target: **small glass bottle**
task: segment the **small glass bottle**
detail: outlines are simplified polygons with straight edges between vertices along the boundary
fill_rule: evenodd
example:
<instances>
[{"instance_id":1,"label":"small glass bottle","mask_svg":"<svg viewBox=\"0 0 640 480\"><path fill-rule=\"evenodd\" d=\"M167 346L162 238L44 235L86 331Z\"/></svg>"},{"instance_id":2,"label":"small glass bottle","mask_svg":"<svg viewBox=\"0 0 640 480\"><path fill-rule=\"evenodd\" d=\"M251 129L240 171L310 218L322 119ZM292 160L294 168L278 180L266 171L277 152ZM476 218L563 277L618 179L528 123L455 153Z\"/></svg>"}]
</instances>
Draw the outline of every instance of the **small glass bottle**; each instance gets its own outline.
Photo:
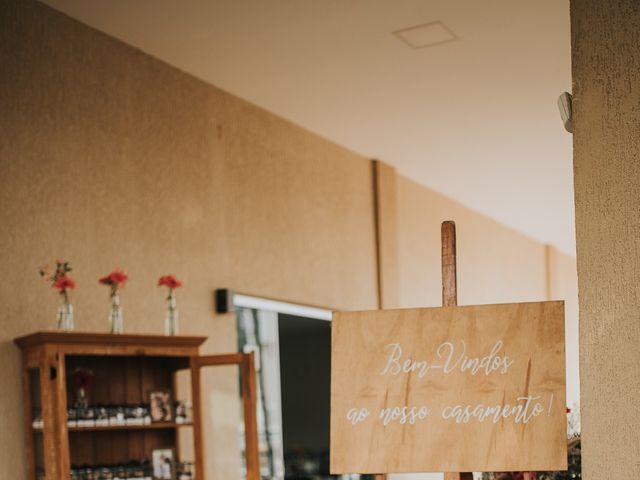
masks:
<instances>
[{"instance_id":1,"label":"small glass bottle","mask_svg":"<svg viewBox=\"0 0 640 480\"><path fill-rule=\"evenodd\" d=\"M120 296L116 293L111 296L111 307L109 316L110 328L110 332L113 334L119 334L123 333L123 317L122 308L120 302Z\"/></svg>"},{"instance_id":2,"label":"small glass bottle","mask_svg":"<svg viewBox=\"0 0 640 480\"><path fill-rule=\"evenodd\" d=\"M176 302L175 294L172 288L168 298L168 306L167 313L165 319L165 335L172 336L178 334L179 324L179 315Z\"/></svg>"},{"instance_id":3,"label":"small glass bottle","mask_svg":"<svg viewBox=\"0 0 640 480\"><path fill-rule=\"evenodd\" d=\"M62 301L58 309L57 316L57 326L58 330L65 331L74 331L74 320L73 305L69 301L68 297L63 295Z\"/></svg>"}]
</instances>

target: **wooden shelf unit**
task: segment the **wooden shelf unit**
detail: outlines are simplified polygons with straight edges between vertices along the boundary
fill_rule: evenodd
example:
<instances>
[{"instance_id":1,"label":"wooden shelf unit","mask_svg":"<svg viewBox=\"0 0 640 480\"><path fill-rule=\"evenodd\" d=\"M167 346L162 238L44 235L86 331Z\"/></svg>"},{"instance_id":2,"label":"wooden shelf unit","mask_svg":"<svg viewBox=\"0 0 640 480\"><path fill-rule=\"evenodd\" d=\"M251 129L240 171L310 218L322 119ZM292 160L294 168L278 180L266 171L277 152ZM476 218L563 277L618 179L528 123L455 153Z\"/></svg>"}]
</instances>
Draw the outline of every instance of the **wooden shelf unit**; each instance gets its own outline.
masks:
<instances>
[{"instance_id":1,"label":"wooden shelf unit","mask_svg":"<svg viewBox=\"0 0 640 480\"><path fill-rule=\"evenodd\" d=\"M35 480L38 468L44 469L46 480L69 480L71 465L98 465L124 463L134 459L150 458L154 448L175 448L179 459L179 431L184 427L193 428L193 450L197 480L205 480L200 371L203 367L229 365L239 365L241 374L245 432L247 480L260 480L256 411L256 384L254 354L234 353L221 355L199 356L199 348L207 337L51 332L39 332L13 340L21 348L23 356L23 380L29 480ZM187 371L191 378L192 423L161 422L142 425L69 426L67 422L67 407L74 402L75 390L72 384L72 374L76 368L87 368L93 372L93 381L89 391L90 404L141 404L149 402L149 392L157 390L171 391L171 400L183 400L177 397L177 371ZM33 415L36 410L42 413L43 429L33 429Z\"/></svg>"}]
</instances>

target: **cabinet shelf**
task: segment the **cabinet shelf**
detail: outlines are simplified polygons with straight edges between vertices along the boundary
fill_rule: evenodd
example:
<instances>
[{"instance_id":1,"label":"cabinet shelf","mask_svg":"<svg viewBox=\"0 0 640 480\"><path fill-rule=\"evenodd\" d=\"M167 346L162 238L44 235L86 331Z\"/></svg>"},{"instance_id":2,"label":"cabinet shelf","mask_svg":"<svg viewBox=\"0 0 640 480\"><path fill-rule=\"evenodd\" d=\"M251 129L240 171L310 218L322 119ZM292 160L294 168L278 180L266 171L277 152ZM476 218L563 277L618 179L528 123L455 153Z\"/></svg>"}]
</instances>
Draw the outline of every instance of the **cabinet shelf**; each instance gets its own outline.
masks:
<instances>
[{"instance_id":1,"label":"cabinet shelf","mask_svg":"<svg viewBox=\"0 0 640 480\"><path fill-rule=\"evenodd\" d=\"M115 425L95 426L77 427L79 426L68 427L68 432L85 432L108 431L133 430L149 430L170 429L174 429L184 427L193 427L193 422L186 423L160 422L158 423L154 423L143 425ZM34 428L33 431L39 433L43 432L43 428Z\"/></svg>"}]
</instances>

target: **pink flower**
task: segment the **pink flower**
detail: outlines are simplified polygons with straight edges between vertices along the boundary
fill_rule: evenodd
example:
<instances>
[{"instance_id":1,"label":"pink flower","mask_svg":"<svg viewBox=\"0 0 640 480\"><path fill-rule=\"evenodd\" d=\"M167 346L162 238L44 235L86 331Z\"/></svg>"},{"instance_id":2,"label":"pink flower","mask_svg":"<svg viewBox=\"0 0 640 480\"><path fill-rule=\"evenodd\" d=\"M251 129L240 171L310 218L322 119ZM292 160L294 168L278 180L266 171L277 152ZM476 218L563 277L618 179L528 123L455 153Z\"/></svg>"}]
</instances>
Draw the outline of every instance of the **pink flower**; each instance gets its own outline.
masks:
<instances>
[{"instance_id":1,"label":"pink flower","mask_svg":"<svg viewBox=\"0 0 640 480\"><path fill-rule=\"evenodd\" d=\"M62 275L57 278L52 286L57 289L62 293L66 292L67 289L74 289L76 285L74 280L70 276Z\"/></svg>"},{"instance_id":2,"label":"pink flower","mask_svg":"<svg viewBox=\"0 0 640 480\"><path fill-rule=\"evenodd\" d=\"M99 283L106 285L114 286L123 287L128 279L127 273L123 269L118 268L105 277L99 279Z\"/></svg>"},{"instance_id":3,"label":"pink flower","mask_svg":"<svg viewBox=\"0 0 640 480\"><path fill-rule=\"evenodd\" d=\"M48 263L39 268L39 272L42 277L46 280L50 280L51 278L51 267Z\"/></svg>"},{"instance_id":4,"label":"pink flower","mask_svg":"<svg viewBox=\"0 0 640 480\"><path fill-rule=\"evenodd\" d=\"M74 280L67 274L72 271L68 261L58 260L54 271L51 266L47 264L39 268L39 273L44 280L51 283L51 287L57 289L62 294L66 295L67 290L75 288L76 285Z\"/></svg>"},{"instance_id":5,"label":"pink flower","mask_svg":"<svg viewBox=\"0 0 640 480\"><path fill-rule=\"evenodd\" d=\"M178 288L182 286L182 282L175 278L175 276L171 275L164 275L159 278L158 282L158 286L166 286L171 289L173 289Z\"/></svg>"}]
</instances>

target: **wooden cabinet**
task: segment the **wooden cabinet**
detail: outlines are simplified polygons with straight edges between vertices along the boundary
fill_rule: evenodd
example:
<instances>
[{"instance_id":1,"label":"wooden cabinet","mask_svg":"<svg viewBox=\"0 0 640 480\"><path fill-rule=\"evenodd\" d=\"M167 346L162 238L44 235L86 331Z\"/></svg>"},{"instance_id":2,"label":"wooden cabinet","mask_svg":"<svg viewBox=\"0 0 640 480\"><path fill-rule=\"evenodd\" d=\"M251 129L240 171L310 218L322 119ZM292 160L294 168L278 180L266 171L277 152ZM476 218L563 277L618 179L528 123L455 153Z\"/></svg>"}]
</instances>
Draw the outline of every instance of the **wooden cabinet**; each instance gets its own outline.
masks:
<instances>
[{"instance_id":1,"label":"wooden cabinet","mask_svg":"<svg viewBox=\"0 0 640 480\"><path fill-rule=\"evenodd\" d=\"M40 332L15 339L23 354L24 409L28 460L28 479L66 480L70 478L71 465L108 465L121 464L132 459L150 459L153 449L172 448L179 457L184 442L179 441L181 429L192 429L193 444L187 447L192 452L197 480L205 480L204 463L205 448L202 429L201 370L205 367L236 365L240 368L244 419L246 472L248 480L260 480L256 413L256 383L253 353L238 353L204 356L199 355L199 348L207 337L93 334L83 333ZM73 383L74 372L90 371L93 379L88 396L89 405L128 405L132 406L148 404L151 391L167 391L173 401L177 399L179 376L190 377L192 412L188 420L152 422L147 418L135 424L109 421L79 422L69 418L69 407L75 404L78 386Z\"/></svg>"}]
</instances>

